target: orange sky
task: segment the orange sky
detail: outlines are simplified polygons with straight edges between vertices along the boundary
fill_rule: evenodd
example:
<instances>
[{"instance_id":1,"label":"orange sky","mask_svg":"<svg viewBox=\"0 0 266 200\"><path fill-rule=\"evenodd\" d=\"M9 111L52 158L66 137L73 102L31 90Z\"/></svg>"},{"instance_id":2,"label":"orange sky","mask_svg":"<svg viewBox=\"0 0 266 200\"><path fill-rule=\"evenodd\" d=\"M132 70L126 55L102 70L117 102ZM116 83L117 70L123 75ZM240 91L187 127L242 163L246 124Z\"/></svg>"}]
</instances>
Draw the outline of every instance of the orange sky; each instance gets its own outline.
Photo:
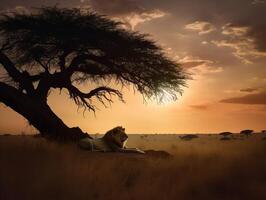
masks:
<instances>
[{"instance_id":1,"label":"orange sky","mask_svg":"<svg viewBox=\"0 0 266 200\"><path fill-rule=\"evenodd\" d=\"M172 0L160 1L156 0L148 1L108 0L95 0L78 2L73 0L67 0L66 6L90 6L97 11L124 22L127 28L147 33L161 45L169 56L183 65L192 74L193 80L188 81L188 88L184 88L184 95L175 102L167 102L162 105L158 105L154 102L143 103L142 96L130 90L124 89L126 104L122 103L117 100L109 109L99 105L100 111L96 111L96 116L91 112L86 112L83 116L83 109L78 110L74 103L70 101L63 91L60 96L58 91L53 91L49 99L49 104L53 109L64 121L68 126L80 126L82 130L91 133L101 133L118 125L123 125L128 133L209 133L225 131L238 132L243 129L253 129L259 131L266 128L265 122L266 114L266 70L265 66L266 60L266 20L261 17L266 8L266 2L248 0L242 1L221 1L214 5L212 1L205 0L203 4L193 0L176 2ZM0 132L16 133L27 132L34 132L23 118L0 103ZM14 0L9 2L0 3L0 9L26 9L30 6L37 6L36 2L31 4L27 1L23 4L19 1ZM88 86L83 86L84 90Z\"/></svg>"},{"instance_id":2,"label":"orange sky","mask_svg":"<svg viewBox=\"0 0 266 200\"><path fill-rule=\"evenodd\" d=\"M202 81L199 85L198 81L189 81L189 88L185 89L184 95L176 102L167 102L161 105L151 101L145 104L140 94L134 94L133 90L124 92L126 103L122 103L117 100L112 104L110 108L105 108L99 104L100 111L96 112L96 116L91 112L87 112L83 113L83 109L77 110L76 106L63 91L60 96L59 91L53 91L49 99L49 103L53 109L64 121L68 126L80 126L85 131L89 133L102 133L111 128L118 125L125 126L128 133L189 133L194 132L198 133L219 132L227 130L237 132L242 129L249 128L257 130L265 129L264 124L266 115L264 110L257 106L251 105L240 105L219 103L215 94L210 92L212 88L208 88L208 82ZM1 117L0 126L1 132L21 133L22 132L34 132L35 130L29 126L26 120L13 111L1 105Z\"/></svg>"}]
</instances>

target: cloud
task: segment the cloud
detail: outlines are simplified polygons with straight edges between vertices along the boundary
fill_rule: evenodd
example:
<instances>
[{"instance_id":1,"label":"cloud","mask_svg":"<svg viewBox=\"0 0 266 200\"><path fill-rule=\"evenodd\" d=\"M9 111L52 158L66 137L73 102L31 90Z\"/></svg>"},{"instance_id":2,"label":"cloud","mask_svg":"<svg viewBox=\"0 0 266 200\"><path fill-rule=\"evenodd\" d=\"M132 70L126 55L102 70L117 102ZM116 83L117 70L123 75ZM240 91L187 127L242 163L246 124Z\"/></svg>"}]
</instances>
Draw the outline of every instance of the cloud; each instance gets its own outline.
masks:
<instances>
[{"instance_id":1,"label":"cloud","mask_svg":"<svg viewBox=\"0 0 266 200\"><path fill-rule=\"evenodd\" d=\"M197 57L190 56L186 56L179 60L179 61L183 66L183 67L187 68L191 68L198 67L202 65L204 65L213 64L214 62L210 60L207 60L201 59Z\"/></svg>"},{"instance_id":2,"label":"cloud","mask_svg":"<svg viewBox=\"0 0 266 200\"><path fill-rule=\"evenodd\" d=\"M264 91L262 92L253 94L249 94L244 96L229 98L221 100L220 102L225 103L242 104L259 105L266 105L266 91Z\"/></svg>"},{"instance_id":3,"label":"cloud","mask_svg":"<svg viewBox=\"0 0 266 200\"><path fill-rule=\"evenodd\" d=\"M155 19L163 17L167 14L159 10L151 10L153 11L148 11L141 13L131 13L124 16L121 16L117 18L124 23L126 28L128 28L132 30L134 30L137 25Z\"/></svg>"},{"instance_id":4,"label":"cloud","mask_svg":"<svg viewBox=\"0 0 266 200\"><path fill-rule=\"evenodd\" d=\"M186 69L188 69L188 71L194 74L203 74L214 73L218 73L223 71L223 68L215 66L215 62L210 60L205 59L201 59L197 57L190 56L186 56L181 59L178 60L179 63Z\"/></svg>"},{"instance_id":5,"label":"cloud","mask_svg":"<svg viewBox=\"0 0 266 200\"><path fill-rule=\"evenodd\" d=\"M266 2L263 0L253 0L252 3L254 5L260 4L264 4Z\"/></svg>"},{"instance_id":6,"label":"cloud","mask_svg":"<svg viewBox=\"0 0 266 200\"><path fill-rule=\"evenodd\" d=\"M88 1L88 3L93 9L101 13L103 13L107 15L125 15L129 13L140 13L144 11L145 11L145 9L137 4L135 1L129 0L92 0Z\"/></svg>"},{"instance_id":7,"label":"cloud","mask_svg":"<svg viewBox=\"0 0 266 200\"><path fill-rule=\"evenodd\" d=\"M208 22L204 21L195 21L195 22L185 25L185 29L198 32L199 35L207 34L212 32L216 30L215 26Z\"/></svg>"},{"instance_id":8,"label":"cloud","mask_svg":"<svg viewBox=\"0 0 266 200\"><path fill-rule=\"evenodd\" d=\"M31 11L27 8L23 6L14 6L16 7L6 9L2 10L4 9L0 9L0 14L5 14L10 12L11 13L16 12L22 14L29 14L30 12Z\"/></svg>"},{"instance_id":9,"label":"cloud","mask_svg":"<svg viewBox=\"0 0 266 200\"><path fill-rule=\"evenodd\" d=\"M138 5L136 1L128 0L90 0L89 3L90 7L94 10L100 13L108 15L124 23L124 27L134 30L136 26L142 23L155 19L163 17L167 14L166 13L159 9L147 9L142 6Z\"/></svg>"},{"instance_id":10,"label":"cloud","mask_svg":"<svg viewBox=\"0 0 266 200\"><path fill-rule=\"evenodd\" d=\"M19 13L29 13L30 11L24 6L16 6L14 10Z\"/></svg>"},{"instance_id":11,"label":"cloud","mask_svg":"<svg viewBox=\"0 0 266 200\"><path fill-rule=\"evenodd\" d=\"M226 25L222 27L222 34L232 36L245 36L249 30L249 27L243 26L234 26L233 24L229 23L227 24Z\"/></svg>"},{"instance_id":12,"label":"cloud","mask_svg":"<svg viewBox=\"0 0 266 200\"><path fill-rule=\"evenodd\" d=\"M245 89L240 89L240 92L245 92L249 93L256 92L260 89L257 88L243 88Z\"/></svg>"},{"instance_id":13,"label":"cloud","mask_svg":"<svg viewBox=\"0 0 266 200\"><path fill-rule=\"evenodd\" d=\"M234 56L242 61L243 63L248 64L252 64L254 59L262 57L266 57L266 52L259 51L256 47L255 40L251 33L253 33L252 28L252 27L236 25L229 23L222 27L222 32L221 32L225 37L225 39L221 40L213 40L212 43L219 47L228 47L234 50L233 53Z\"/></svg>"},{"instance_id":14,"label":"cloud","mask_svg":"<svg viewBox=\"0 0 266 200\"><path fill-rule=\"evenodd\" d=\"M209 109L209 105L207 104L199 104L195 105L191 105L188 107L198 110L205 110Z\"/></svg>"}]
</instances>

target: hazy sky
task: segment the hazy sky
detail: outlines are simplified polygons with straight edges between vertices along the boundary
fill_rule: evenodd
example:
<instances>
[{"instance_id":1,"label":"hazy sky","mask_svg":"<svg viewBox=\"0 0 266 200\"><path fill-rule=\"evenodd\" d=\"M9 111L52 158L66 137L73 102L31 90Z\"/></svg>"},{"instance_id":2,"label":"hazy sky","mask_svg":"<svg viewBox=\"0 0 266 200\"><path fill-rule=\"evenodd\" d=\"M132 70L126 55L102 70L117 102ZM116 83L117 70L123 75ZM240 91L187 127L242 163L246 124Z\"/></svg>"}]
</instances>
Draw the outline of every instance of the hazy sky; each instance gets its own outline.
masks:
<instances>
[{"instance_id":1,"label":"hazy sky","mask_svg":"<svg viewBox=\"0 0 266 200\"><path fill-rule=\"evenodd\" d=\"M50 105L59 116L70 126L79 126L89 133L103 132L115 126L120 125L125 126L128 133L169 133L237 131L247 128L257 130L266 129L266 22L265 14L266 8L266 0L225 0L221 1L209 0L101 0L84 0L80 1L70 0L61 1L51 0L36 1L30 0L0 0L0 10L15 9L26 12L29 8L56 4L63 7L90 7L98 12L125 23L126 28L150 34L152 38L162 46L170 57L183 65L192 74L193 80L188 81L188 88L184 89L184 95L178 101L158 105L154 102L143 103L142 97L138 94L134 94L133 90L124 89L126 104L117 101L109 108L98 106L102 109L95 114L87 112L83 115L83 110L78 110L74 103L70 101L64 91L59 96L59 91L52 91L49 101ZM34 132L24 119L0 103L0 132ZM89 86L83 86L85 90Z\"/></svg>"}]
</instances>

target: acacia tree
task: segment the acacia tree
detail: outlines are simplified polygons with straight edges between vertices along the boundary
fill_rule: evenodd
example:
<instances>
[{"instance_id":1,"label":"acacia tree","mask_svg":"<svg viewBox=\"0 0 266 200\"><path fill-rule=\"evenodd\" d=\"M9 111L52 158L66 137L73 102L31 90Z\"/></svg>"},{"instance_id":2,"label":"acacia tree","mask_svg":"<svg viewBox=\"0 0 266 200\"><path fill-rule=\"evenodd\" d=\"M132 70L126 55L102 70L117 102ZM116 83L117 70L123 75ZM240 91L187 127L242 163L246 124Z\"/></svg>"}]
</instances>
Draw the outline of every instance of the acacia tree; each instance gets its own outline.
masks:
<instances>
[{"instance_id":1,"label":"acacia tree","mask_svg":"<svg viewBox=\"0 0 266 200\"><path fill-rule=\"evenodd\" d=\"M26 118L42 135L57 138L79 138L87 135L78 128L69 128L51 109L47 103L47 99L51 88L66 89L76 104L90 110L95 111L95 101L99 101L104 104L112 101L112 96L116 96L123 102L122 91L108 86L108 81L112 81L123 86L131 85L147 99L155 97L160 100L165 96L175 101L178 93L182 93L182 88L185 84L186 75L180 66L165 56L161 48L146 35L122 29L121 24L96 13L79 9L66 9L54 7L46 7L35 10L31 13L4 13L0 19L0 40L1 44L0 55L0 66L7 76L0 78L0 101ZM97 83L98 87L86 92L81 91L78 86L86 82Z\"/></svg>"}]
</instances>

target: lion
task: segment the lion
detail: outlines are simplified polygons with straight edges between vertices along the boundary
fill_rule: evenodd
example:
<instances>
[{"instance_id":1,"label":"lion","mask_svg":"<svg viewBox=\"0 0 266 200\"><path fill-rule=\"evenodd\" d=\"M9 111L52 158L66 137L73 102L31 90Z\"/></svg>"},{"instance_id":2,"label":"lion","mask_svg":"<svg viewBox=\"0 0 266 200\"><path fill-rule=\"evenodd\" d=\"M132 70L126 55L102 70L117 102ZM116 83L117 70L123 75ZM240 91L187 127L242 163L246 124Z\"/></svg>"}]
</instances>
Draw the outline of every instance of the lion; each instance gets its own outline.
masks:
<instances>
[{"instance_id":1,"label":"lion","mask_svg":"<svg viewBox=\"0 0 266 200\"><path fill-rule=\"evenodd\" d=\"M137 153L144 154L145 152L137 148L128 148L126 147L126 143L128 139L128 135L125 132L125 127L124 129L121 125L110 130L101 138L95 139L85 138L80 140L78 144L80 148L87 150L93 151L104 152L114 152L133 153Z\"/></svg>"}]
</instances>

